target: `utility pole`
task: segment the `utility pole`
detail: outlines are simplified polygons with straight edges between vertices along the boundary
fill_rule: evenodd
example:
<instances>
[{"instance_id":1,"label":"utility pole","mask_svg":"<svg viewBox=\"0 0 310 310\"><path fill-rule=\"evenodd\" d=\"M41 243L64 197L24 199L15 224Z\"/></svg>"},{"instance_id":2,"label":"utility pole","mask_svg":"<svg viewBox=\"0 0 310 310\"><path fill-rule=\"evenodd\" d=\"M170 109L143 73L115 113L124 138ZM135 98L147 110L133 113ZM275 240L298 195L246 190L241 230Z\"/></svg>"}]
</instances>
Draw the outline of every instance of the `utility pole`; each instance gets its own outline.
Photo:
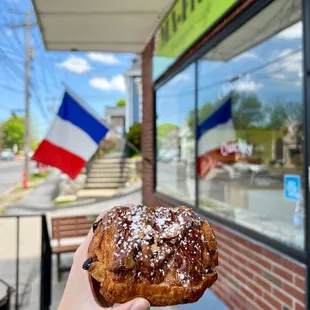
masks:
<instances>
[{"instance_id":1,"label":"utility pole","mask_svg":"<svg viewBox=\"0 0 310 310\"><path fill-rule=\"evenodd\" d=\"M25 165L24 169L25 173L25 178L24 187L28 188L29 170L29 158L28 154L30 149L30 126L29 103L29 87L30 83L29 78L29 71L31 58L30 41L30 33L31 29L30 24L30 14L31 13L27 12L25 18L26 16L25 31L25 132L24 143L25 161Z\"/></svg>"},{"instance_id":2,"label":"utility pole","mask_svg":"<svg viewBox=\"0 0 310 310\"><path fill-rule=\"evenodd\" d=\"M25 158L23 176L23 187L26 188L28 187L29 171L29 158L28 154L30 150L30 113L29 102L30 94L29 96L30 86L30 63L32 59L33 55L33 51L30 46L31 42L31 27L38 23L31 23L30 18L30 12L11 12L14 14L21 14L25 16L25 24L18 24L10 26L12 28L21 28L21 27L25 29L25 123L24 144L24 148Z\"/></svg>"}]
</instances>

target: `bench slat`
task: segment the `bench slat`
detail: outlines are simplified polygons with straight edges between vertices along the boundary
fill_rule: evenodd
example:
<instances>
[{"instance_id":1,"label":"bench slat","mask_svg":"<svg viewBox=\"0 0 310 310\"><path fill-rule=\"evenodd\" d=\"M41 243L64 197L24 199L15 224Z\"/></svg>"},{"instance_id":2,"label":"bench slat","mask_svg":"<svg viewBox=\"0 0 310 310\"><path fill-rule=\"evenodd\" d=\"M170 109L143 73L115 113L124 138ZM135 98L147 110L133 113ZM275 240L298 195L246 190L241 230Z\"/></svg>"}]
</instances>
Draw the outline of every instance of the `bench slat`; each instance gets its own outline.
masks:
<instances>
[{"instance_id":1,"label":"bench slat","mask_svg":"<svg viewBox=\"0 0 310 310\"><path fill-rule=\"evenodd\" d=\"M55 226L52 228L54 232L55 231L68 231L84 229L89 229L91 228L93 223L85 223L81 224L75 224L60 226Z\"/></svg>"},{"instance_id":2,"label":"bench slat","mask_svg":"<svg viewBox=\"0 0 310 310\"><path fill-rule=\"evenodd\" d=\"M58 221L54 221L52 222L52 226L61 226L77 224L91 223L95 222L93 220L85 219L78 219L74 220L68 219L66 220Z\"/></svg>"},{"instance_id":3,"label":"bench slat","mask_svg":"<svg viewBox=\"0 0 310 310\"><path fill-rule=\"evenodd\" d=\"M79 245L69 245L67 246L58 246L53 248L52 250L53 254L70 253L74 252L78 249Z\"/></svg>"},{"instance_id":4,"label":"bench slat","mask_svg":"<svg viewBox=\"0 0 310 310\"><path fill-rule=\"evenodd\" d=\"M87 235L89 231L89 227L88 229L77 230L73 231L69 231L55 232L54 234L56 239L71 238L78 237L82 237Z\"/></svg>"}]
</instances>

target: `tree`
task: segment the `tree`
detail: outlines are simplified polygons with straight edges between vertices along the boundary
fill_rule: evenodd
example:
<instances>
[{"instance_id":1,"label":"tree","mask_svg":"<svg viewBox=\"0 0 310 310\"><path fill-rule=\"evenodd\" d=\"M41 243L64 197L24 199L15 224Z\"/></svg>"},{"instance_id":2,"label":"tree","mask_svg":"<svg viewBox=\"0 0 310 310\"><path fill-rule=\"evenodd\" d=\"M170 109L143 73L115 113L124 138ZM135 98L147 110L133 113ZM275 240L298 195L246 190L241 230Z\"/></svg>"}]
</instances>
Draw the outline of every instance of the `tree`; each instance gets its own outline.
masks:
<instances>
[{"instance_id":1,"label":"tree","mask_svg":"<svg viewBox=\"0 0 310 310\"><path fill-rule=\"evenodd\" d=\"M212 102L208 101L201 106L198 111L198 121L199 123L205 119L212 111L214 108ZM189 127L194 130L195 126L195 113L194 109L189 112L188 123Z\"/></svg>"},{"instance_id":2,"label":"tree","mask_svg":"<svg viewBox=\"0 0 310 310\"><path fill-rule=\"evenodd\" d=\"M259 100L255 95L244 95L234 94L233 101L233 117L236 129L246 129L250 127L255 127L260 126L265 119L265 115L262 103Z\"/></svg>"},{"instance_id":3,"label":"tree","mask_svg":"<svg viewBox=\"0 0 310 310\"><path fill-rule=\"evenodd\" d=\"M170 132L175 130L178 129L178 126L172 123L164 123L157 126L157 135L161 137L167 138L169 133Z\"/></svg>"},{"instance_id":4,"label":"tree","mask_svg":"<svg viewBox=\"0 0 310 310\"><path fill-rule=\"evenodd\" d=\"M130 128L128 133L126 135L126 140L132 144L134 146L140 151L141 151L141 136L142 130L141 123L134 123ZM131 157L137 154L136 150L134 150L129 146L127 145L126 149L128 150L126 152L129 157Z\"/></svg>"},{"instance_id":5,"label":"tree","mask_svg":"<svg viewBox=\"0 0 310 310\"><path fill-rule=\"evenodd\" d=\"M301 122L301 124L303 120L302 118L303 108L301 103L299 102L287 102L279 101L269 104L266 108L266 112L269 116L268 127L269 128L277 130L281 129L285 125L287 121L294 121Z\"/></svg>"},{"instance_id":6,"label":"tree","mask_svg":"<svg viewBox=\"0 0 310 310\"><path fill-rule=\"evenodd\" d=\"M126 105L126 100L124 99L120 99L116 104L117 107L125 107Z\"/></svg>"},{"instance_id":7,"label":"tree","mask_svg":"<svg viewBox=\"0 0 310 310\"><path fill-rule=\"evenodd\" d=\"M3 147L6 148L12 148L16 144L20 150L23 147L24 143L24 134L25 130L24 121L24 117L12 116L9 119L4 122L1 126L1 130L3 142Z\"/></svg>"}]
</instances>

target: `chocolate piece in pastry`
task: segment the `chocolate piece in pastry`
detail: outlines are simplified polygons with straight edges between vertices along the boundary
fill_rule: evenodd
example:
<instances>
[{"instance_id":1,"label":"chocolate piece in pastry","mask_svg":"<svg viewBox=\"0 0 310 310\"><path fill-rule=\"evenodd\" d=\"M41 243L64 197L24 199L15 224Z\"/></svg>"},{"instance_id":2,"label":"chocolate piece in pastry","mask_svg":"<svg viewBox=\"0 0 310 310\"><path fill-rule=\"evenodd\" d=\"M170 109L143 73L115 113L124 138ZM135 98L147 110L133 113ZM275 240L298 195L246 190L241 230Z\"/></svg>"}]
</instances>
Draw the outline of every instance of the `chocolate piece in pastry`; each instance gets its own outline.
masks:
<instances>
[{"instance_id":1,"label":"chocolate piece in pastry","mask_svg":"<svg viewBox=\"0 0 310 310\"><path fill-rule=\"evenodd\" d=\"M186 207L171 208L138 206L124 206L116 207L105 214L101 220L93 225L94 235L89 247L88 259L84 264L83 268L87 270L93 279L100 283L100 296L95 290L94 295L106 301L103 305L126 302L137 297L142 297L148 300L152 306L164 306L195 302L203 295L204 291L216 281L217 275L215 268L218 264L217 243L210 225L205 221L200 219L192 210Z\"/></svg>"}]
</instances>

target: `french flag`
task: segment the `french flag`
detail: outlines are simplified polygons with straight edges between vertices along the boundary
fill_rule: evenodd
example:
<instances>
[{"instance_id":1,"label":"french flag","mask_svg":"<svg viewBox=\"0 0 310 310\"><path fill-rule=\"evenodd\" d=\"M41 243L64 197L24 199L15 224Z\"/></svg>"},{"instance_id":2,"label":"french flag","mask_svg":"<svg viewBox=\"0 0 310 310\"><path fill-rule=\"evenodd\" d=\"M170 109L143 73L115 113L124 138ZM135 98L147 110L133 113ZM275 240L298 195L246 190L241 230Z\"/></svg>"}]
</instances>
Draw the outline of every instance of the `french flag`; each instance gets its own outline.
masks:
<instances>
[{"instance_id":1,"label":"french flag","mask_svg":"<svg viewBox=\"0 0 310 310\"><path fill-rule=\"evenodd\" d=\"M45 138L41 143L33 155L32 159L36 161L59 169L73 179L75 179L92 156L96 151L100 142L105 136L109 130L98 118L79 102L66 92L64 95L63 101L56 116L54 121Z\"/></svg>"},{"instance_id":2,"label":"french flag","mask_svg":"<svg viewBox=\"0 0 310 310\"><path fill-rule=\"evenodd\" d=\"M236 134L232 119L232 99L231 94L225 98L216 110L198 125L197 132L198 147L197 170L199 177L206 177L209 171L222 163L229 163L233 162L235 158L235 154L231 153L228 154L223 151L223 146L236 140Z\"/></svg>"}]
</instances>

